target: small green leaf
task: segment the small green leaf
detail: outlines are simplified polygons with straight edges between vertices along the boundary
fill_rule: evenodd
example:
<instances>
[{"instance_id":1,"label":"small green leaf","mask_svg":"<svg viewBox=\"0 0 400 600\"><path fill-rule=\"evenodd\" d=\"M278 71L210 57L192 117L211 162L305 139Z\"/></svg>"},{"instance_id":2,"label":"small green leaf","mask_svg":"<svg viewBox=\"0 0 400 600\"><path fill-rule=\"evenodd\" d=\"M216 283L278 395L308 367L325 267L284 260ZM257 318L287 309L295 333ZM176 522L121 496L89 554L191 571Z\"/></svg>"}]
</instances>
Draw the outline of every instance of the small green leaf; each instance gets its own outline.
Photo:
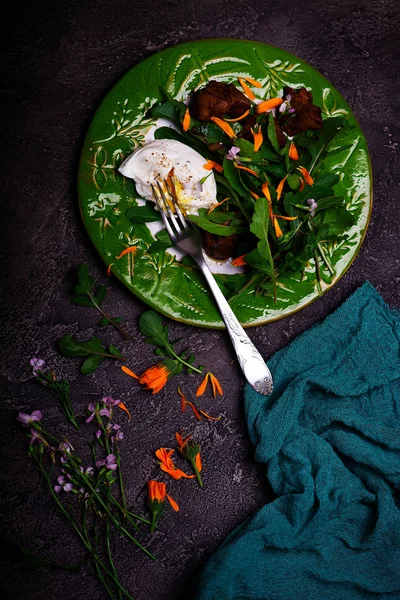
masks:
<instances>
[{"instance_id":1,"label":"small green leaf","mask_svg":"<svg viewBox=\"0 0 400 600\"><path fill-rule=\"evenodd\" d=\"M110 345L108 349L109 353L115 356L122 357L122 356L121 352L115 347L116 346Z\"/></svg>"},{"instance_id":2,"label":"small green leaf","mask_svg":"<svg viewBox=\"0 0 400 600\"><path fill-rule=\"evenodd\" d=\"M161 348L157 347L154 349L154 353L158 356L165 356L165 350L164 352Z\"/></svg>"},{"instance_id":3,"label":"small green leaf","mask_svg":"<svg viewBox=\"0 0 400 600\"><path fill-rule=\"evenodd\" d=\"M269 113L268 122L268 129L267 127L268 138L271 143L271 144L275 151L279 154L280 152L280 147L277 138L274 117L272 111Z\"/></svg>"},{"instance_id":4,"label":"small green leaf","mask_svg":"<svg viewBox=\"0 0 400 600\"><path fill-rule=\"evenodd\" d=\"M88 307L93 307L95 306L93 302L90 298L86 296L75 295L71 297L71 302L76 305Z\"/></svg>"},{"instance_id":5,"label":"small green leaf","mask_svg":"<svg viewBox=\"0 0 400 600\"><path fill-rule=\"evenodd\" d=\"M106 295L107 291L107 286L103 285L102 285L97 288L97 289L94 297L98 306L100 306L102 305Z\"/></svg>"},{"instance_id":6,"label":"small green leaf","mask_svg":"<svg viewBox=\"0 0 400 600\"><path fill-rule=\"evenodd\" d=\"M81 373L85 375L87 375L95 371L100 365L103 360L104 357L103 357L99 355L93 355L89 357L83 362L83 363L80 368Z\"/></svg>"},{"instance_id":7,"label":"small green leaf","mask_svg":"<svg viewBox=\"0 0 400 600\"><path fill-rule=\"evenodd\" d=\"M162 320L159 314L151 310L143 313L139 320L139 326L142 333L146 338L146 342L157 346L164 347L168 346L168 328L163 326Z\"/></svg>"},{"instance_id":8,"label":"small green leaf","mask_svg":"<svg viewBox=\"0 0 400 600\"><path fill-rule=\"evenodd\" d=\"M155 210L155 207L153 203L148 202L146 205L140 206L133 206L127 209L125 213L126 218L133 223L142 223L155 222L161 220L160 212Z\"/></svg>"}]
</instances>

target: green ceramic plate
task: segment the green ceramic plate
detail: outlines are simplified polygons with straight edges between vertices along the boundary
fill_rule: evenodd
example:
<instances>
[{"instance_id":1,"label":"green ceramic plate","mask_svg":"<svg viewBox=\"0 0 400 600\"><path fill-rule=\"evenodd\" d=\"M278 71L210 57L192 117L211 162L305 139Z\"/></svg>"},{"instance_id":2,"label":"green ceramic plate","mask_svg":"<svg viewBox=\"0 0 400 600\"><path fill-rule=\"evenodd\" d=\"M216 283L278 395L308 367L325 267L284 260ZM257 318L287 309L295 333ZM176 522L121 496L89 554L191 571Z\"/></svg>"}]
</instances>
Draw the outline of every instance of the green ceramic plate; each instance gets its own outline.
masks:
<instances>
[{"instance_id":1,"label":"green ceramic plate","mask_svg":"<svg viewBox=\"0 0 400 600\"><path fill-rule=\"evenodd\" d=\"M177 45L153 55L131 69L110 91L96 112L86 136L80 162L78 184L80 208L85 227L101 258L119 280L148 305L165 315L182 322L200 327L223 328L222 321L202 275L192 263L178 261L173 254L165 251L152 253L146 251L155 239L146 224L131 224L125 217L125 210L136 203L131 182L120 175L116 169L134 149L143 144L154 129L154 122L146 116L146 110L162 100L161 87L180 100L210 79L232 82L248 75L264 84L257 92L262 98L273 97L286 85L298 87L303 85L312 90L315 104L322 107L324 118L339 115L345 116L353 127L339 132L329 145L318 173L334 172L340 174L340 181L335 188L338 194L345 197L348 209L356 216L355 224L348 230L348 237L326 245L325 250L334 266L335 274L331 283L323 285L323 294L340 278L354 259L364 238L372 206L371 167L365 138L348 104L323 76L302 60L278 48L257 42L225 39L221 40L204 40ZM225 294L234 297L230 304L244 326L259 325L291 314L319 297L314 274L313 264L307 272L284 277L279 281L276 303L269 297L256 295L251 287L235 297L232 291L237 285L238 275L220 274L217 278ZM128 254L116 259L124 249L133 245L139 247L136 255Z\"/></svg>"}]
</instances>

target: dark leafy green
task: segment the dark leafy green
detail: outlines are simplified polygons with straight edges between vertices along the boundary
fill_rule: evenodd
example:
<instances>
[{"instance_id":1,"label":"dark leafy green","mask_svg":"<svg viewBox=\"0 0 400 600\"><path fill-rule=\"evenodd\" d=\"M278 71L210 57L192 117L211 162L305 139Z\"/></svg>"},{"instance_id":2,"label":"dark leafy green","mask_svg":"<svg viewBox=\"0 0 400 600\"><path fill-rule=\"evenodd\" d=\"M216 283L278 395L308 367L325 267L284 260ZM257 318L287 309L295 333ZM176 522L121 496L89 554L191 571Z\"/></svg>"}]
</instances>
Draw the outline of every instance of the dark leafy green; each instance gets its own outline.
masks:
<instances>
[{"instance_id":1,"label":"dark leafy green","mask_svg":"<svg viewBox=\"0 0 400 600\"><path fill-rule=\"evenodd\" d=\"M110 324L115 327L128 339L130 338L129 334L118 324L122 321L121 317L112 317L102 309L102 305L105 299L107 291L107 287L104 285L96 286L94 279L89 273L88 266L87 264L80 264L77 269L78 283L74 288L74 293L71 298L71 302L77 305L96 308L101 313L102 317L98 323L101 327Z\"/></svg>"},{"instance_id":2,"label":"dark leafy green","mask_svg":"<svg viewBox=\"0 0 400 600\"><path fill-rule=\"evenodd\" d=\"M94 336L84 343L74 338L70 335L65 335L58 341L58 348L61 354L65 356L74 358L79 357L85 358L85 360L82 364L80 369L82 374L86 375L92 373L98 368L105 358L112 358L118 360L124 361L125 359L116 347L111 345L108 349L104 347L102 341L98 338Z\"/></svg>"}]
</instances>

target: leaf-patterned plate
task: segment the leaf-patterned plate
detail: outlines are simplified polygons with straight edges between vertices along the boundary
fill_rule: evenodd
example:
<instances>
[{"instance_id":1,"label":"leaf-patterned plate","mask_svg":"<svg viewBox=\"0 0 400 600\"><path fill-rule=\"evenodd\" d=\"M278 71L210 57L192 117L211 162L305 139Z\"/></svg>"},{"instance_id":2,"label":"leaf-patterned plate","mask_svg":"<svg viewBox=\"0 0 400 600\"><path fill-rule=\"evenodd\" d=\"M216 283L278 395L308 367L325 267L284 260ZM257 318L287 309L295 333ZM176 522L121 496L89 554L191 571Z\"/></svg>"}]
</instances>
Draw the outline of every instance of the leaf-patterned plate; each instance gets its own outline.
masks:
<instances>
[{"instance_id":1,"label":"leaf-patterned plate","mask_svg":"<svg viewBox=\"0 0 400 600\"><path fill-rule=\"evenodd\" d=\"M190 261L181 261L171 251L147 252L155 238L147 224L132 224L125 216L126 210L137 203L130 182L118 173L118 166L136 148L151 138L156 123L146 116L148 109L163 99L161 87L180 100L212 78L227 82L236 82L238 77L250 77L260 81L264 86L255 92L262 98L275 97L285 85L297 87L304 85L312 91L315 104L322 107L324 118L340 115L345 116L353 128L340 131L333 139L319 168L319 174L331 172L340 174L340 180L335 189L337 194L345 197L347 208L355 215L355 224L349 229L347 237L325 245L324 249L334 267L335 273L330 284L323 284L323 294L341 277L354 259L366 233L372 204L371 167L365 138L347 102L322 75L302 60L278 48L252 41L214 39L184 43L164 50L144 60L129 71L110 91L96 112L86 136L80 161L78 186L80 207L85 227L101 258L119 280L148 305L166 316L188 324L216 329L223 327L222 320L201 273ZM319 297L314 267L311 263L302 273L288 275L279 279L276 302L269 296L257 295L251 285L239 293L241 274L220 273L216 277L243 326L259 325L291 314ZM118 258L123 250L137 245L137 253L127 253Z\"/></svg>"}]
</instances>

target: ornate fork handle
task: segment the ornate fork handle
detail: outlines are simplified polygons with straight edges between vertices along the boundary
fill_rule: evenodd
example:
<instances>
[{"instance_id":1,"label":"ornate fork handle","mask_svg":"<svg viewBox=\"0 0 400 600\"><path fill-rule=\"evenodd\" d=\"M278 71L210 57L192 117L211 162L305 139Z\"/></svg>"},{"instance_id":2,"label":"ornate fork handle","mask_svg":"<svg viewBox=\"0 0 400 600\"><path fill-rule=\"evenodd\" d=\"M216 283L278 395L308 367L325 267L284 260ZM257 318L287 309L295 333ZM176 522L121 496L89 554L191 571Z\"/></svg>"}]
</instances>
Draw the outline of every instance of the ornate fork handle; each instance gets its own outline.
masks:
<instances>
[{"instance_id":1,"label":"ornate fork handle","mask_svg":"<svg viewBox=\"0 0 400 600\"><path fill-rule=\"evenodd\" d=\"M226 326L238 358L240 366L247 380L254 389L258 392L265 395L271 394L273 387L273 382L271 373L260 354L242 327L229 305L215 280L203 255L199 256L194 256L208 283L220 310L221 314Z\"/></svg>"}]
</instances>

